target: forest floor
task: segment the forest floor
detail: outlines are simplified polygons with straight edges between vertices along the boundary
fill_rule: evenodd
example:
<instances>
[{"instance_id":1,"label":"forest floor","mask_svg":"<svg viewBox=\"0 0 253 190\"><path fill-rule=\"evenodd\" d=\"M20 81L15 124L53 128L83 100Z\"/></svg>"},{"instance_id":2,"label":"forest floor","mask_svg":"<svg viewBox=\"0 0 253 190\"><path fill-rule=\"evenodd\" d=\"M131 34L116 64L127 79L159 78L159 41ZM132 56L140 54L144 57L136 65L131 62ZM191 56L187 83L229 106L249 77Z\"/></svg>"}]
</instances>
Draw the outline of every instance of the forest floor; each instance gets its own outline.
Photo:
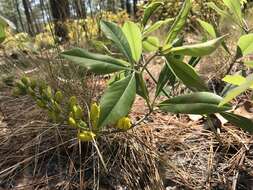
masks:
<instances>
[{"instance_id":1,"label":"forest floor","mask_svg":"<svg viewBox=\"0 0 253 190\"><path fill-rule=\"evenodd\" d=\"M11 93L11 87L1 85L0 95L0 190L18 189L16 190L77 189L125 190L132 189L159 190L203 189L226 190L253 190L253 139L251 135L233 126L218 116L215 121L216 131L214 132L210 129L204 117L188 115L173 115L157 112L151 115L140 125L126 133L112 134L99 138L97 142L97 146L89 144L82 144L77 140L75 131L64 125L58 125L48 121L45 113L36 107L35 103L28 96L20 97L14 97ZM221 65L213 64L222 57L224 62L228 61L217 52L213 59L209 57L202 61L198 69L205 81L213 81L215 77L219 78L219 74L222 70ZM235 112L240 115L253 119L253 104L247 100L247 93L235 101L237 105ZM137 97L130 115L134 121L146 114L147 109L143 100ZM160 59L155 61L150 68L156 79L164 60ZM144 76L152 95L155 85L149 77ZM107 164L105 169L102 163L101 159ZM188 42L195 41L194 36ZM104 78L101 83L105 84Z\"/></svg>"},{"instance_id":2,"label":"forest floor","mask_svg":"<svg viewBox=\"0 0 253 190\"><path fill-rule=\"evenodd\" d=\"M75 138L69 138L66 128L49 123L45 118L45 114L38 109L29 97L12 97L10 88L4 87L1 91L0 100L1 116L0 151L1 155L0 160L0 189L77 189L88 189L95 183L100 184L99 189L205 189L231 189L235 190L252 189L253 185L253 157L252 136L222 120L218 121L217 133L212 132L207 126L205 119L200 116L182 115L170 115L159 112L150 116L141 125L125 134L108 135L109 137L98 141L99 147L110 171L109 173L104 172L98 157L93 155L85 155L85 157L95 159L81 169L80 164L86 164L80 157L83 153L79 153L80 145ZM130 116L134 119L138 119L146 113L145 102L138 96ZM252 105L244 101L237 110L239 114L253 118ZM158 76L157 68L161 66L159 61L150 68L154 75ZM154 85L147 76L146 80L151 90ZM86 152L93 151L86 147ZM84 179L79 180L82 174ZM92 169L96 171L94 175Z\"/></svg>"}]
</instances>

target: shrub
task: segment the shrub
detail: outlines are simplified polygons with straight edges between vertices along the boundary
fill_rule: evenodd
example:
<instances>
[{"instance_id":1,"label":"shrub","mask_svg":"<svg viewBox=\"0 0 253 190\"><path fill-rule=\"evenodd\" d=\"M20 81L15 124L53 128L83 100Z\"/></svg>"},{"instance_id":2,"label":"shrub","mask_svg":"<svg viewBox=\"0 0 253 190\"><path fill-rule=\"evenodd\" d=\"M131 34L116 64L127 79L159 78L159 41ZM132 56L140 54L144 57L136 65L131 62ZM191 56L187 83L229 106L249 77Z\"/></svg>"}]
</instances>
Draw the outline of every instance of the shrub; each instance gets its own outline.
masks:
<instances>
[{"instance_id":1,"label":"shrub","mask_svg":"<svg viewBox=\"0 0 253 190\"><path fill-rule=\"evenodd\" d=\"M253 84L252 74L242 81L242 85L232 90L223 98L221 94L219 95L212 93L194 68L199 62L202 57L211 54L221 45L228 53L232 54L226 45L225 40L228 36L218 34L213 26L207 22L200 20L198 21L208 35L204 41L194 44L184 44L180 34L187 21L187 16L190 12L192 4L192 0L185 0L179 13L174 20L168 19L150 23L150 16L164 4L161 2L152 3L146 7L143 18L140 23L135 23L128 20L122 27L112 22L101 20L100 26L105 35L118 49L121 56L114 57L90 52L84 49L76 48L60 53L62 57L86 69L90 72L99 75L113 74L116 76L114 81L108 86L101 98L99 105L92 105L91 110L97 114L90 113L88 117L83 120L78 107L72 109L72 113L69 118L70 125L78 125L79 120L86 123L89 127L78 127L79 130L85 132L83 139L92 139L96 136L98 136L111 126L115 126L117 131L124 131L132 128L139 124L152 113L159 109L165 112L180 114L200 114L205 116L210 121L211 116L216 113L220 113L225 118L233 124L249 131L253 133L253 122L246 118L232 113L232 104L228 103L235 97ZM240 0L224 0L224 6L226 9L219 8L214 4L209 5L223 16L228 16L243 33L250 33L242 16ZM128 117L137 93L145 100L149 109L148 113L141 119L135 123L130 123ZM252 42L253 42L252 34L245 34L239 39L238 46L232 65L240 58L253 52ZM157 81L147 67L158 56L164 57L166 61L160 73L159 79ZM163 88L167 85L174 85L177 83L181 83L185 85L190 93L173 97ZM158 38L151 34L163 25L168 23L172 23L164 41L160 42ZM144 72L147 72L152 80L156 83L156 92L154 97L151 96L143 77ZM163 92L168 99L164 101L159 101L158 96ZM21 89L25 88L29 92L29 88L23 80L24 84L20 85ZM151 55L147 60L143 57L146 51ZM96 122L90 120L96 118ZM54 103L54 99L49 101ZM80 126L86 126L81 123ZM77 112L78 117L74 114ZM87 131L92 133L86 134Z\"/></svg>"}]
</instances>

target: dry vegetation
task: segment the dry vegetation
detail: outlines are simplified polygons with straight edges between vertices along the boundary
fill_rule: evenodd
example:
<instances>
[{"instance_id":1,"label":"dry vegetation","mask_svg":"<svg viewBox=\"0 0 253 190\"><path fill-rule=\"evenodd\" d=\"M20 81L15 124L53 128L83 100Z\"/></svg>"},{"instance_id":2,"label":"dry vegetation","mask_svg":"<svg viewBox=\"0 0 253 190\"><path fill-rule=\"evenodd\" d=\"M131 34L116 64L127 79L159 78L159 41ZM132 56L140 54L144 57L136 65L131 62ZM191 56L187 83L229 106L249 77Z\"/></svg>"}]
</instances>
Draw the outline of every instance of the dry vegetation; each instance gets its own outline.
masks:
<instances>
[{"instance_id":1,"label":"dry vegetation","mask_svg":"<svg viewBox=\"0 0 253 190\"><path fill-rule=\"evenodd\" d=\"M25 73L30 76L47 81L55 89L62 89L66 99L74 94L81 100L84 107L88 107L92 101L98 100L107 82L107 77L100 77L81 72L74 67L66 67L66 63L57 57L55 52L44 51L38 55L22 53L6 58L3 54L0 71L6 82L1 81L0 94L0 190L10 189L25 190L36 189L41 190L52 189L62 189L66 190L77 189L125 190L130 189L162 190L191 189L215 189L250 190L253 186L253 157L252 136L240 129L233 126L228 123L217 120L217 133L213 133L206 122L202 117L196 119L189 115L170 115L160 112L151 115L139 126L125 133L114 133L99 137L96 141L88 143L80 142L76 137L76 131L65 124L56 124L49 121L46 114L38 108L29 96L17 97L12 96L12 81ZM223 53L217 52L214 59L207 58L203 60L199 69L203 77L211 80L218 75L217 71L222 77L225 64L229 57ZM237 112L252 119L253 115L252 104L246 101L244 97L250 94L245 93L242 97L237 99L238 105ZM144 101L137 97L131 114L132 120L137 120L144 115L146 110ZM151 69L156 77L158 69L165 60L159 59L153 65ZM147 75L146 79L150 91L154 90L154 84ZM187 41L197 38L195 34L190 34ZM175 91L175 94L184 89L179 86ZM212 64L217 58L221 64ZM8 78L6 74L13 77Z\"/></svg>"}]
</instances>

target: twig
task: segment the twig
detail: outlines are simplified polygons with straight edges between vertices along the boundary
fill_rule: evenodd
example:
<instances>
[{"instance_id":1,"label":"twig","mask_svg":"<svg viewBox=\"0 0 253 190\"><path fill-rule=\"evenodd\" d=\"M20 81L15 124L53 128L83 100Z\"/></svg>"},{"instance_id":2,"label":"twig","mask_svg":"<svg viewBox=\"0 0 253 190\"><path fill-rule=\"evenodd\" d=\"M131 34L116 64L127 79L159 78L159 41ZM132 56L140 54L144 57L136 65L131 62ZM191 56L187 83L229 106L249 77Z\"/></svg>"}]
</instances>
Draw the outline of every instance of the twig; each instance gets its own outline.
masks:
<instances>
[{"instance_id":1,"label":"twig","mask_svg":"<svg viewBox=\"0 0 253 190\"><path fill-rule=\"evenodd\" d=\"M107 167L101 153L94 138L93 139L93 144L97 152L99 157L106 172L107 174L108 171Z\"/></svg>"},{"instance_id":2,"label":"twig","mask_svg":"<svg viewBox=\"0 0 253 190\"><path fill-rule=\"evenodd\" d=\"M158 82L153 76L147 68L145 68L145 70L151 78L156 84L157 86ZM162 91L169 99L170 97L170 96L163 88Z\"/></svg>"},{"instance_id":3,"label":"twig","mask_svg":"<svg viewBox=\"0 0 253 190\"><path fill-rule=\"evenodd\" d=\"M224 74L227 75L231 72L231 71L237 60L238 59L236 55L235 55L232 60L231 60L229 65L230 65L226 73Z\"/></svg>"},{"instance_id":4,"label":"twig","mask_svg":"<svg viewBox=\"0 0 253 190\"><path fill-rule=\"evenodd\" d=\"M144 58L142 59L144 63L143 67L142 68L141 73L143 73L145 69L145 67L146 69L148 65L157 55L158 54L153 54L155 55L152 55L146 62Z\"/></svg>"},{"instance_id":5,"label":"twig","mask_svg":"<svg viewBox=\"0 0 253 190\"><path fill-rule=\"evenodd\" d=\"M209 126L214 133L216 137L220 144L222 144L222 141L218 133L217 132L217 131L214 126L211 118L209 117L211 116L207 116L207 122Z\"/></svg>"},{"instance_id":6,"label":"twig","mask_svg":"<svg viewBox=\"0 0 253 190\"><path fill-rule=\"evenodd\" d=\"M246 150L243 146L243 150L244 149L242 153L242 157L241 157L237 168L238 168L235 175L234 174L232 186L232 190L236 190L237 182L238 180L240 167L241 167L245 159L246 154Z\"/></svg>"}]
</instances>

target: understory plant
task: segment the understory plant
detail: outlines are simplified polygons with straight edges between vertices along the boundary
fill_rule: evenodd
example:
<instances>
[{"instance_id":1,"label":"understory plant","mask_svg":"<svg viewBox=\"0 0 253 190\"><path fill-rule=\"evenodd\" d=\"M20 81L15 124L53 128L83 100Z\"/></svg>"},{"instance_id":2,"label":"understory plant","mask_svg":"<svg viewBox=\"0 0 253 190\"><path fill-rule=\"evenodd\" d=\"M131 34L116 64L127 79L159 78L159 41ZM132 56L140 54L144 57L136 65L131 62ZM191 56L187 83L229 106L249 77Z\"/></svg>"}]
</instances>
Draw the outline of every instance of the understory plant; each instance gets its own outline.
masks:
<instances>
[{"instance_id":1,"label":"understory plant","mask_svg":"<svg viewBox=\"0 0 253 190\"><path fill-rule=\"evenodd\" d=\"M202 20L198 20L207 35L202 42L191 44L185 44L181 33L186 23L187 17L191 9L192 4L191 0L185 0L181 10L175 18L168 18L164 20L160 20L153 23L150 19L151 15L164 5L162 1L156 1L147 5L145 9L143 19L138 23L128 21L121 27L115 23L102 20L100 23L100 27L104 34L113 44L117 48L119 52L108 55L93 53L81 48L74 48L63 52L59 55L65 59L84 68L89 72L99 75L112 75L114 80L107 87L99 102L92 105L88 111L88 116L84 117L83 113L78 114L76 113L83 109L75 104L68 108L69 114L62 119L68 120L69 124L77 128L79 138L85 140L92 140L114 126L117 131L125 131L136 126L152 113L161 110L165 112L176 114L197 114L205 116L211 122L211 116L218 113L233 124L253 133L253 123L250 119L234 114L230 101L236 96L253 85L253 75L251 74L246 78L240 77L239 81L237 76L227 76L224 80L236 85L240 86L221 94L215 94L208 88L207 84L203 81L194 67L199 64L202 57L212 54L215 50L221 46L228 54L234 55L225 43L225 39L229 37L227 34L220 34L216 28L207 22ZM209 6L217 11L217 13L230 18L242 30L238 45L237 51L233 60L231 66L238 60L247 55L253 52L253 37L242 15L240 0L223 0L225 9L221 9L213 3L209 3ZM134 123L131 122L128 115L131 110L137 94L144 99L149 110L144 117ZM166 60L160 73L157 81L148 67L157 57L162 57ZM171 93L166 88L168 85L173 86L181 83L188 89L186 94L173 97ZM162 42L152 33L165 25L170 26L164 40ZM156 85L156 91L154 96L152 96L143 77L146 72ZM158 97L163 93L167 99L161 102ZM55 94L53 100L49 100L50 104L57 103ZM253 66L252 62L246 62L246 65ZM35 96L37 100L41 97Z\"/></svg>"}]
</instances>

